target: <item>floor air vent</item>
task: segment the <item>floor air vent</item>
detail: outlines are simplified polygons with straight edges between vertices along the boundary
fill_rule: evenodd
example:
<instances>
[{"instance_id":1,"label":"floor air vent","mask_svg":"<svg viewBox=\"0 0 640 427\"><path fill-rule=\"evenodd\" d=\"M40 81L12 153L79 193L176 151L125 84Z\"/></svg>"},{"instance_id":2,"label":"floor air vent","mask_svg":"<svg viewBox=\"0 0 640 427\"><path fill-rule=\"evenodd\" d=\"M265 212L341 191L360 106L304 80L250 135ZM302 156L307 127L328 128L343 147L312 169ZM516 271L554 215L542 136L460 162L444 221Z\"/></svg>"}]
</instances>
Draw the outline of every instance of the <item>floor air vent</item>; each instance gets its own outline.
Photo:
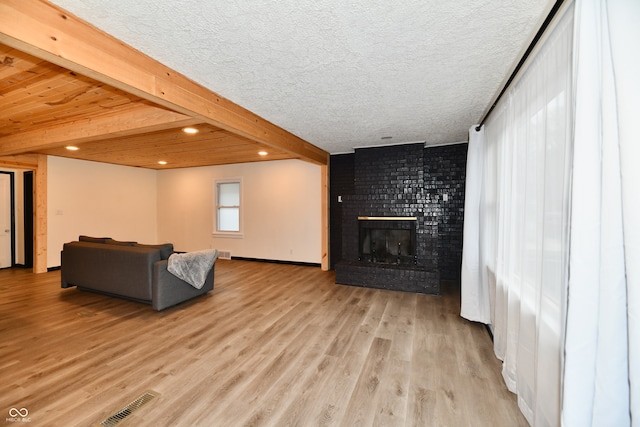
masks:
<instances>
[{"instance_id":1,"label":"floor air vent","mask_svg":"<svg viewBox=\"0 0 640 427\"><path fill-rule=\"evenodd\" d=\"M101 425L105 427L112 427L123 421L135 411L143 406L149 402L154 398L159 396L160 394L154 391L147 391L142 395L134 400L118 411L101 422Z\"/></svg>"},{"instance_id":2,"label":"floor air vent","mask_svg":"<svg viewBox=\"0 0 640 427\"><path fill-rule=\"evenodd\" d=\"M218 258L227 260L231 260L231 253L230 251L220 250L218 252Z\"/></svg>"}]
</instances>

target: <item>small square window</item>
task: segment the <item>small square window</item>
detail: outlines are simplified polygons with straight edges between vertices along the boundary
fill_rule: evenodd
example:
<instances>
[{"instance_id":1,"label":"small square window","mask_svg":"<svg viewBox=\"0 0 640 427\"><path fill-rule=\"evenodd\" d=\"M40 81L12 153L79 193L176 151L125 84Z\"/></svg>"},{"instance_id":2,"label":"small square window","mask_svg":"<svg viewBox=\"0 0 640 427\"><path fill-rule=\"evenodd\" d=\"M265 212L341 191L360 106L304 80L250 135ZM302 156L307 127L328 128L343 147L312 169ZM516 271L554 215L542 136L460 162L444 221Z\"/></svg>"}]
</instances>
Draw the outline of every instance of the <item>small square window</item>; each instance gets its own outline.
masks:
<instances>
[{"instance_id":1,"label":"small square window","mask_svg":"<svg viewBox=\"0 0 640 427\"><path fill-rule=\"evenodd\" d=\"M215 232L225 235L230 235L234 237L238 237L241 230L241 182L238 178L231 180L222 180L216 181L215 190L216 211L215 228Z\"/></svg>"}]
</instances>

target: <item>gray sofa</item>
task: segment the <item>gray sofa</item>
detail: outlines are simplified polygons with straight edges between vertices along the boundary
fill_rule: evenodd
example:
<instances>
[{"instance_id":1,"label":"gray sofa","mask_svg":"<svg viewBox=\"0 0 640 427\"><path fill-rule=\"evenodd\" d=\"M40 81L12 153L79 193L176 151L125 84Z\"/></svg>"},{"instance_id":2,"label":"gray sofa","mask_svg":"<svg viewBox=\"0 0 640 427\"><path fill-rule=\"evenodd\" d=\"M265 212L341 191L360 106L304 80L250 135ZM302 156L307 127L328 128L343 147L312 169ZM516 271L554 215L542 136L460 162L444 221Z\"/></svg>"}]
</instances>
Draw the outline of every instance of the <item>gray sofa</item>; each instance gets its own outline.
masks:
<instances>
[{"instance_id":1,"label":"gray sofa","mask_svg":"<svg viewBox=\"0 0 640 427\"><path fill-rule=\"evenodd\" d=\"M61 287L66 288L74 286L81 290L92 291L149 304L158 311L206 293L213 289L215 263L211 269L202 288L198 289L167 271L168 259L173 252L173 244L145 245L134 242L122 242L107 238L97 238L80 236L79 241L64 243L61 255Z\"/></svg>"}]
</instances>

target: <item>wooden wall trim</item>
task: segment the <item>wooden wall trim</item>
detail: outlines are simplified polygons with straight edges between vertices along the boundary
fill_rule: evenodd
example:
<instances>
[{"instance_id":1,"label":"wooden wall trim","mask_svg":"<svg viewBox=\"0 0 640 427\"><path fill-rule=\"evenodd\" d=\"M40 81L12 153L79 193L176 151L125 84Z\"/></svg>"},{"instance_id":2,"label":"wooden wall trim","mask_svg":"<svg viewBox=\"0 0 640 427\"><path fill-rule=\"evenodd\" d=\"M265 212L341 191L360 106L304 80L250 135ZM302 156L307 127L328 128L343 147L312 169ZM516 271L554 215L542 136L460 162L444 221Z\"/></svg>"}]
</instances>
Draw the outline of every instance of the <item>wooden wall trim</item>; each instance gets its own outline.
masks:
<instances>
[{"instance_id":1,"label":"wooden wall trim","mask_svg":"<svg viewBox=\"0 0 640 427\"><path fill-rule=\"evenodd\" d=\"M321 228L322 232L321 244L322 248L321 267L322 271L328 271L330 267L329 239L330 237L329 210L329 166L324 164L321 168L321 186L322 184L321 196L322 200L321 205L322 212L321 217L322 224Z\"/></svg>"},{"instance_id":2,"label":"wooden wall trim","mask_svg":"<svg viewBox=\"0 0 640 427\"><path fill-rule=\"evenodd\" d=\"M38 156L34 154L22 154L18 155L0 156L0 166L11 168L34 170L37 168L38 162Z\"/></svg>"}]
</instances>

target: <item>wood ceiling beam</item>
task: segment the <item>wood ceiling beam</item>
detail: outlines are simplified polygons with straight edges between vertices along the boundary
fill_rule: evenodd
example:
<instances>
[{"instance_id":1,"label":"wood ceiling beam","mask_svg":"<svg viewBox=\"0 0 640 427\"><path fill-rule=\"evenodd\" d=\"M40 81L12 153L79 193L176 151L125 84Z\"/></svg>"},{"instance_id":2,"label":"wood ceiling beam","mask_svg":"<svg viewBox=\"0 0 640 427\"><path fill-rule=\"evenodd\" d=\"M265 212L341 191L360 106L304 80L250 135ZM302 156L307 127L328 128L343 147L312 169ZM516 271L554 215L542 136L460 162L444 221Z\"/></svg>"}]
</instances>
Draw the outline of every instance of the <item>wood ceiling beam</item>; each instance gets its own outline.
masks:
<instances>
[{"instance_id":1,"label":"wood ceiling beam","mask_svg":"<svg viewBox=\"0 0 640 427\"><path fill-rule=\"evenodd\" d=\"M323 165L328 163L328 153L232 102L218 95L60 8L46 1L0 0L0 42L19 50L66 68L168 108L245 137L285 151L303 160Z\"/></svg>"},{"instance_id":2,"label":"wood ceiling beam","mask_svg":"<svg viewBox=\"0 0 640 427\"><path fill-rule=\"evenodd\" d=\"M38 164L38 154L20 154L22 155L0 156L0 166L16 168L23 169L36 169Z\"/></svg>"},{"instance_id":3,"label":"wood ceiling beam","mask_svg":"<svg viewBox=\"0 0 640 427\"><path fill-rule=\"evenodd\" d=\"M100 115L56 124L46 128L41 128L6 136L0 138L0 156L29 152L58 147L71 144L79 144L83 142L96 141L108 139L193 125L200 123L197 119L158 107L138 103L131 108L121 110L116 113Z\"/></svg>"}]
</instances>

